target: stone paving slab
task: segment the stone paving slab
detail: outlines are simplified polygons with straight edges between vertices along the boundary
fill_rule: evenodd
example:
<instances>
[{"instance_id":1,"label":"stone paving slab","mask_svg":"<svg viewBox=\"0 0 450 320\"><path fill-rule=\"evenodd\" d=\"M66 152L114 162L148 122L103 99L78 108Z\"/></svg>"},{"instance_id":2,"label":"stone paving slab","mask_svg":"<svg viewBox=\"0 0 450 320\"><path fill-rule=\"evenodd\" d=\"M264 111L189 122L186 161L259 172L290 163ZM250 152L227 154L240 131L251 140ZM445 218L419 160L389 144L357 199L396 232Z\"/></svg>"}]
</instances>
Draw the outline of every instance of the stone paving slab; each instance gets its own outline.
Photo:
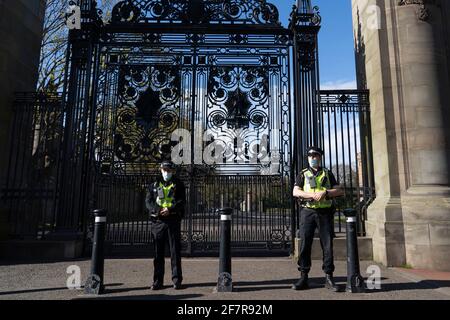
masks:
<instances>
[{"instance_id":1,"label":"stone paving slab","mask_svg":"<svg viewBox=\"0 0 450 320\"><path fill-rule=\"evenodd\" d=\"M213 292L217 281L218 259L208 258L183 258L184 282L185 288L177 291L171 288L170 271L170 260L166 260L165 289L155 292L149 290L153 269L152 259L109 259L105 261L105 277L106 293L101 296L88 296L83 294L83 290L68 290L66 284L68 276L67 268L74 265L80 266L82 285L87 277L90 269L90 260L82 260L66 262L20 264L0 262L0 300L71 300L75 299L148 300L274 300L422 300L450 300L450 280L431 281L411 278L410 274L400 269L393 269L380 266L382 281L380 290L372 290L362 294L352 294L344 292L333 293L323 288L324 280L320 261L313 261L313 268L310 275L312 289L300 292L292 290L291 285L299 275L295 263L289 257L281 258L234 258L233 263L233 281L236 292L224 294ZM335 278L343 288L346 281L346 264L342 261L336 261ZM368 267L377 264L364 260L361 264L361 275L366 278Z\"/></svg>"}]
</instances>

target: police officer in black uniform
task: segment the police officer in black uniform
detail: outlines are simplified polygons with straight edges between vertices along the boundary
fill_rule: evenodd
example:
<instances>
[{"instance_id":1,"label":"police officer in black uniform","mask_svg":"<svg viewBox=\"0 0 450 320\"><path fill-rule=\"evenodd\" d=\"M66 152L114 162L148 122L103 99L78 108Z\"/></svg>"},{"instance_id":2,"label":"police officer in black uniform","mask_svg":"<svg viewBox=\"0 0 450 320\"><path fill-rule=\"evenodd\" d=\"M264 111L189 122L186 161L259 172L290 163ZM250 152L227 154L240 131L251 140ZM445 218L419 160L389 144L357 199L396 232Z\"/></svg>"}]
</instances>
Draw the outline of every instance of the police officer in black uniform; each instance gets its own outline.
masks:
<instances>
[{"instance_id":1,"label":"police officer in black uniform","mask_svg":"<svg viewBox=\"0 0 450 320\"><path fill-rule=\"evenodd\" d=\"M301 201L302 207L300 218L300 237L302 239L298 264L301 275L300 279L291 287L295 290L304 290L309 288L308 283L308 276L311 266L311 250L314 237L315 229L318 228L320 237L320 241L323 252L323 264L322 268L326 275L326 288L336 292L338 288L335 283L333 277L333 273L335 269L333 253L334 217L334 208L332 199L343 195L344 194L331 171L325 168L321 167L321 161L324 153L320 148L314 147L310 147L307 151L309 167L302 170L296 180L293 196Z\"/></svg>"},{"instance_id":2,"label":"police officer in black uniform","mask_svg":"<svg viewBox=\"0 0 450 320\"><path fill-rule=\"evenodd\" d=\"M175 176L176 168L172 161L163 161L161 164L161 175L154 184L150 185L146 198L146 206L150 213L151 229L155 252L154 265L154 281L152 286L152 290L159 290L163 288L165 257L165 245L168 239L170 248L173 286L176 290L180 289L183 279L182 275L181 256L181 222L185 212L186 195L185 186L182 181Z\"/></svg>"}]
</instances>

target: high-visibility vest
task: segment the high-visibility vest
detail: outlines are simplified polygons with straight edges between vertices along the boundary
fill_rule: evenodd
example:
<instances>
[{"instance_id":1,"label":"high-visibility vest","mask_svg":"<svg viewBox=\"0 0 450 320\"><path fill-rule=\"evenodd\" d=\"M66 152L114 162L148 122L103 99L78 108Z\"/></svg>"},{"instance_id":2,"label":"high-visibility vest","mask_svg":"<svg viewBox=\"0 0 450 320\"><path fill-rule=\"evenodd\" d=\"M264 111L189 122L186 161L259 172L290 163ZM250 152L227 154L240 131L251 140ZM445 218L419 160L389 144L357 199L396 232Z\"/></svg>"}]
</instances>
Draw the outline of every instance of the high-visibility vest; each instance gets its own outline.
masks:
<instances>
[{"instance_id":1,"label":"high-visibility vest","mask_svg":"<svg viewBox=\"0 0 450 320\"><path fill-rule=\"evenodd\" d=\"M318 192L325 191L331 188L330 182L329 173L327 169L323 168L316 177L311 171L312 170L307 169L303 171L304 177L304 184L303 191L308 192ZM307 202L306 207L314 209L326 208L330 208L333 204L332 200L324 199L320 201ZM310 183L310 179L314 179L316 186L312 187Z\"/></svg>"},{"instance_id":2,"label":"high-visibility vest","mask_svg":"<svg viewBox=\"0 0 450 320\"><path fill-rule=\"evenodd\" d=\"M173 190L175 185L173 183L167 186L164 186L161 182L159 185L159 190L157 191L162 191L162 195L161 192L158 192L158 196L156 200L157 205L161 207L162 208L172 208L174 203L174 196L173 198L174 193Z\"/></svg>"}]
</instances>

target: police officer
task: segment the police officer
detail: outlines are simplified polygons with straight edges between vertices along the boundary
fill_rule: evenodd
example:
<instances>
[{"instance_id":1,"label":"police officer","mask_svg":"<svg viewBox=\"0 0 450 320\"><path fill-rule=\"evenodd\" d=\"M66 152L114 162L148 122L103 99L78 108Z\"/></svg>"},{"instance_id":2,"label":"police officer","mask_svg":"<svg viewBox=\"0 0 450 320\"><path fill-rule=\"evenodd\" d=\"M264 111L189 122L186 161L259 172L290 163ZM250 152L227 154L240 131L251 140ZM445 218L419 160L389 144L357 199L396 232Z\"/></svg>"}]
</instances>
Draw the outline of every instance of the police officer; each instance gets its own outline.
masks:
<instances>
[{"instance_id":1,"label":"police officer","mask_svg":"<svg viewBox=\"0 0 450 320\"><path fill-rule=\"evenodd\" d=\"M172 273L173 288L177 290L181 288L182 281L181 250L181 221L184 216L186 191L183 182L175 176L175 165L170 161L163 161L160 167L161 175L154 184L151 185L146 196L146 206L150 213L151 229L155 252L154 265L154 281L151 290L159 290L163 288L165 257L165 245L168 239L170 248Z\"/></svg>"},{"instance_id":2,"label":"police officer","mask_svg":"<svg viewBox=\"0 0 450 320\"><path fill-rule=\"evenodd\" d=\"M335 269L333 253L334 215L333 198L341 196L344 194L331 171L325 168L321 167L321 161L324 153L320 148L314 147L310 147L307 152L309 167L301 171L296 180L293 196L301 200L303 204L300 217L300 237L302 239L298 264L301 275L300 279L291 287L295 290L304 290L309 288L308 283L308 276L311 266L311 251L316 227L319 229L320 241L323 252L323 264L322 268L326 275L326 282L325 287L335 292L339 290L333 278L333 273Z\"/></svg>"}]
</instances>

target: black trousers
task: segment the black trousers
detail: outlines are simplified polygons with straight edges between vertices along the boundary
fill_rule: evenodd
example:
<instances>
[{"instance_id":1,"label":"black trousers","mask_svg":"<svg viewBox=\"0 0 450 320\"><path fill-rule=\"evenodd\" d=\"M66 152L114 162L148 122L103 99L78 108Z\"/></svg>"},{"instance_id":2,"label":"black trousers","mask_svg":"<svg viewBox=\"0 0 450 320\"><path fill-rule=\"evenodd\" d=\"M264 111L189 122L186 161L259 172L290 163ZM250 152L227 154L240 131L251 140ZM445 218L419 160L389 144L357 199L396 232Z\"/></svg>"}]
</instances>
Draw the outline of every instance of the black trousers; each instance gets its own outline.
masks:
<instances>
[{"instance_id":1,"label":"black trousers","mask_svg":"<svg viewBox=\"0 0 450 320\"><path fill-rule=\"evenodd\" d=\"M323 263L322 270L327 274L333 273L335 269L334 263L333 248L334 224L334 217L332 209L318 209L318 210L307 208L303 208L301 212L300 225L300 236L302 240L301 245L299 259L298 261L299 271L307 273L311 270L311 251L316 227L319 231L320 241L323 253Z\"/></svg>"},{"instance_id":2,"label":"black trousers","mask_svg":"<svg viewBox=\"0 0 450 320\"><path fill-rule=\"evenodd\" d=\"M165 246L168 240L170 250L171 258L172 279L174 283L177 282L182 282L181 249L181 221L177 220L167 221L156 220L151 222L151 229L154 246L155 255L154 260L154 281L158 281L163 282L165 270Z\"/></svg>"}]
</instances>

